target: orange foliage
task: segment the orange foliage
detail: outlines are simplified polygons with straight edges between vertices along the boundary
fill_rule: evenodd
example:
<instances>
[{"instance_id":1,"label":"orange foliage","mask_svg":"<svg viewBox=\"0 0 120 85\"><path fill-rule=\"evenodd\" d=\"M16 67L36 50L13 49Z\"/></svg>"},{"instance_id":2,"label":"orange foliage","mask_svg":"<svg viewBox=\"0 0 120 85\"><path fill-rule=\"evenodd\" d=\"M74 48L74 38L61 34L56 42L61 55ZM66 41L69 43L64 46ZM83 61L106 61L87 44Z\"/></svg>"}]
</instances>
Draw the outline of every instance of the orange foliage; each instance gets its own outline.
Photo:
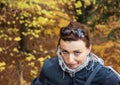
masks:
<instances>
[{"instance_id":1,"label":"orange foliage","mask_svg":"<svg viewBox=\"0 0 120 85\"><path fill-rule=\"evenodd\" d=\"M107 38L108 34L113 30L117 28L120 28L120 25L114 22L109 22L109 23L105 25L106 24L102 25L100 24L95 26L96 30L95 28L95 32L96 33L92 34L93 39L95 36L98 36L94 39L97 40L92 43L94 43L93 47L93 51L97 54L102 58L105 60L105 65L109 65L113 66L120 74L120 66L119 68L120 64L120 40L119 40L120 38L116 38L116 39L115 41L109 40ZM119 36L119 34L115 34L111 36L117 35L116 36L120 37ZM103 39L103 41L100 41L100 39Z\"/></svg>"}]
</instances>

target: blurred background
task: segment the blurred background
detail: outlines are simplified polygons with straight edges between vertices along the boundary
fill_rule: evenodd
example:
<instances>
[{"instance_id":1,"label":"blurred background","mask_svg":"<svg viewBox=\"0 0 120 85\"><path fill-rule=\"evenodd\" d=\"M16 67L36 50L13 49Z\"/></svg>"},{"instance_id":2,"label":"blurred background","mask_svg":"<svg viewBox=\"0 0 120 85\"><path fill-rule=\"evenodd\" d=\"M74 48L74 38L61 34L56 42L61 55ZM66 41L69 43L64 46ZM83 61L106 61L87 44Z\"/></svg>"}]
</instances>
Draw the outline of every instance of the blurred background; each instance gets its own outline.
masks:
<instances>
[{"instance_id":1,"label":"blurred background","mask_svg":"<svg viewBox=\"0 0 120 85\"><path fill-rule=\"evenodd\" d=\"M0 0L0 85L30 85L31 81L38 75L45 60L49 58L57 56L56 55L56 49L59 36L59 31L61 27L65 26L71 21L77 21L82 23L89 27L90 32L91 30L92 46L93 46L92 51L99 56L105 60L105 65L109 65L113 67L119 74L120 72L120 0Z\"/></svg>"}]
</instances>

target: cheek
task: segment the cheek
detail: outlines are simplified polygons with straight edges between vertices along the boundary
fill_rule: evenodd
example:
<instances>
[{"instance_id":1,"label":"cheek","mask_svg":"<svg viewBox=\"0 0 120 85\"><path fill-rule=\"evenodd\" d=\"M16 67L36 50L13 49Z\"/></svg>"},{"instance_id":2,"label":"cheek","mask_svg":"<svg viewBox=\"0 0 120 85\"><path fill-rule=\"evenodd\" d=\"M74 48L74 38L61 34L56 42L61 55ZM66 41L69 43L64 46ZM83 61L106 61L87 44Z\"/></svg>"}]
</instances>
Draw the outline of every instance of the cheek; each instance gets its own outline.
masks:
<instances>
[{"instance_id":1,"label":"cheek","mask_svg":"<svg viewBox=\"0 0 120 85\"><path fill-rule=\"evenodd\" d=\"M79 61L77 62L82 63L86 60L87 54L83 54L85 53L81 54L78 58L77 56L76 61Z\"/></svg>"},{"instance_id":2,"label":"cheek","mask_svg":"<svg viewBox=\"0 0 120 85\"><path fill-rule=\"evenodd\" d=\"M66 56L62 56L63 59L66 63L68 59Z\"/></svg>"}]
</instances>

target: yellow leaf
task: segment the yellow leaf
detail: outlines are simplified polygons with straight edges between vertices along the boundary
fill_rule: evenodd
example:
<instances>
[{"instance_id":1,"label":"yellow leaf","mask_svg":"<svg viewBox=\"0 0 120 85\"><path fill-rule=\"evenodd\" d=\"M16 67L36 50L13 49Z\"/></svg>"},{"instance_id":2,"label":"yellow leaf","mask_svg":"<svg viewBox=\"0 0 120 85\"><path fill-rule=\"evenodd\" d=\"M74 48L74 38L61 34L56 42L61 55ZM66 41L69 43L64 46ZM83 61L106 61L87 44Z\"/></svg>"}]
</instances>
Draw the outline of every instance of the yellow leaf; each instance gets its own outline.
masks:
<instances>
[{"instance_id":1,"label":"yellow leaf","mask_svg":"<svg viewBox=\"0 0 120 85\"><path fill-rule=\"evenodd\" d=\"M36 53L36 50L33 50L33 53Z\"/></svg>"},{"instance_id":2,"label":"yellow leaf","mask_svg":"<svg viewBox=\"0 0 120 85\"><path fill-rule=\"evenodd\" d=\"M93 0L93 4L96 4L96 0Z\"/></svg>"},{"instance_id":3,"label":"yellow leaf","mask_svg":"<svg viewBox=\"0 0 120 85\"><path fill-rule=\"evenodd\" d=\"M25 60L28 61L35 60L36 59L34 55L30 54L29 53Z\"/></svg>"},{"instance_id":4,"label":"yellow leaf","mask_svg":"<svg viewBox=\"0 0 120 85\"><path fill-rule=\"evenodd\" d=\"M84 1L86 6L89 6L91 4L91 0L86 0Z\"/></svg>"},{"instance_id":5,"label":"yellow leaf","mask_svg":"<svg viewBox=\"0 0 120 85\"><path fill-rule=\"evenodd\" d=\"M41 44L39 47L40 51L43 51L44 50Z\"/></svg>"},{"instance_id":6,"label":"yellow leaf","mask_svg":"<svg viewBox=\"0 0 120 85\"><path fill-rule=\"evenodd\" d=\"M4 51L2 50L4 49L0 48L0 52Z\"/></svg>"},{"instance_id":7,"label":"yellow leaf","mask_svg":"<svg viewBox=\"0 0 120 85\"><path fill-rule=\"evenodd\" d=\"M11 22L14 24L17 22L13 21Z\"/></svg>"},{"instance_id":8,"label":"yellow leaf","mask_svg":"<svg viewBox=\"0 0 120 85\"><path fill-rule=\"evenodd\" d=\"M36 75L37 73L37 71L33 70L31 70L31 73Z\"/></svg>"},{"instance_id":9,"label":"yellow leaf","mask_svg":"<svg viewBox=\"0 0 120 85\"><path fill-rule=\"evenodd\" d=\"M9 21L7 21L7 24L10 25L12 23Z\"/></svg>"},{"instance_id":10,"label":"yellow leaf","mask_svg":"<svg viewBox=\"0 0 120 85\"><path fill-rule=\"evenodd\" d=\"M13 56L15 54L11 53L10 52L10 56Z\"/></svg>"},{"instance_id":11,"label":"yellow leaf","mask_svg":"<svg viewBox=\"0 0 120 85\"><path fill-rule=\"evenodd\" d=\"M7 64L4 62L0 62L0 67L5 66Z\"/></svg>"},{"instance_id":12,"label":"yellow leaf","mask_svg":"<svg viewBox=\"0 0 120 85\"><path fill-rule=\"evenodd\" d=\"M19 37L14 38L15 41L20 41L22 39Z\"/></svg>"},{"instance_id":13,"label":"yellow leaf","mask_svg":"<svg viewBox=\"0 0 120 85\"><path fill-rule=\"evenodd\" d=\"M38 58L38 61L42 62L47 58L43 57L39 57L41 58Z\"/></svg>"},{"instance_id":14,"label":"yellow leaf","mask_svg":"<svg viewBox=\"0 0 120 85\"><path fill-rule=\"evenodd\" d=\"M44 50L45 55L47 53L49 52L46 50Z\"/></svg>"},{"instance_id":15,"label":"yellow leaf","mask_svg":"<svg viewBox=\"0 0 120 85\"><path fill-rule=\"evenodd\" d=\"M0 71L1 73L4 69L5 71L5 67L0 67Z\"/></svg>"},{"instance_id":16,"label":"yellow leaf","mask_svg":"<svg viewBox=\"0 0 120 85\"><path fill-rule=\"evenodd\" d=\"M18 53L20 51L16 48L14 48L13 51Z\"/></svg>"},{"instance_id":17,"label":"yellow leaf","mask_svg":"<svg viewBox=\"0 0 120 85\"><path fill-rule=\"evenodd\" d=\"M37 75L38 71L39 70L32 70L31 69L30 74L34 77Z\"/></svg>"},{"instance_id":18,"label":"yellow leaf","mask_svg":"<svg viewBox=\"0 0 120 85\"><path fill-rule=\"evenodd\" d=\"M78 8L82 7L82 5L81 1L77 1L77 3L75 3L75 7Z\"/></svg>"},{"instance_id":19,"label":"yellow leaf","mask_svg":"<svg viewBox=\"0 0 120 85\"><path fill-rule=\"evenodd\" d=\"M10 41L12 41L12 38L10 37L7 39Z\"/></svg>"},{"instance_id":20,"label":"yellow leaf","mask_svg":"<svg viewBox=\"0 0 120 85\"><path fill-rule=\"evenodd\" d=\"M13 65L8 65L10 66L7 68L11 68L11 69L15 66Z\"/></svg>"},{"instance_id":21,"label":"yellow leaf","mask_svg":"<svg viewBox=\"0 0 120 85\"><path fill-rule=\"evenodd\" d=\"M51 58L51 56L49 55L45 56L48 58Z\"/></svg>"},{"instance_id":22,"label":"yellow leaf","mask_svg":"<svg viewBox=\"0 0 120 85\"><path fill-rule=\"evenodd\" d=\"M82 14L82 11L80 10L76 10L78 14Z\"/></svg>"},{"instance_id":23,"label":"yellow leaf","mask_svg":"<svg viewBox=\"0 0 120 85\"><path fill-rule=\"evenodd\" d=\"M29 66L34 67L35 65L36 64L32 62L28 64Z\"/></svg>"},{"instance_id":24,"label":"yellow leaf","mask_svg":"<svg viewBox=\"0 0 120 85\"><path fill-rule=\"evenodd\" d=\"M4 62L0 62L0 72L1 72L6 69L5 68L6 63Z\"/></svg>"},{"instance_id":25,"label":"yellow leaf","mask_svg":"<svg viewBox=\"0 0 120 85\"><path fill-rule=\"evenodd\" d=\"M13 59L12 63L14 64L15 62Z\"/></svg>"},{"instance_id":26,"label":"yellow leaf","mask_svg":"<svg viewBox=\"0 0 120 85\"><path fill-rule=\"evenodd\" d=\"M44 63L45 62L40 62L40 66L42 67Z\"/></svg>"},{"instance_id":27,"label":"yellow leaf","mask_svg":"<svg viewBox=\"0 0 120 85\"><path fill-rule=\"evenodd\" d=\"M38 19L39 24L44 25L48 22L48 18L40 17Z\"/></svg>"},{"instance_id":28,"label":"yellow leaf","mask_svg":"<svg viewBox=\"0 0 120 85\"><path fill-rule=\"evenodd\" d=\"M35 34L34 36L35 38L39 38L39 35Z\"/></svg>"}]
</instances>

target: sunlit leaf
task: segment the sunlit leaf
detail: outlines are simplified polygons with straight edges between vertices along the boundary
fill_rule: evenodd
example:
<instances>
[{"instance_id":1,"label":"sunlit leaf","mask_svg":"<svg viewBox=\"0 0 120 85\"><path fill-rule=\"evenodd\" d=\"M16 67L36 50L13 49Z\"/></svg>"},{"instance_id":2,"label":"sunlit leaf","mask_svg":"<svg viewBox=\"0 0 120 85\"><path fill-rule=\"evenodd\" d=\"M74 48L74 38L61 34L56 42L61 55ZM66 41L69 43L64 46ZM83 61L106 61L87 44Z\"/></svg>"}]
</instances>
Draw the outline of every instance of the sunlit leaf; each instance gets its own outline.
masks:
<instances>
[{"instance_id":1,"label":"sunlit leaf","mask_svg":"<svg viewBox=\"0 0 120 85\"><path fill-rule=\"evenodd\" d=\"M4 51L2 50L4 49L0 48L0 52Z\"/></svg>"},{"instance_id":2,"label":"sunlit leaf","mask_svg":"<svg viewBox=\"0 0 120 85\"><path fill-rule=\"evenodd\" d=\"M14 56L14 54L12 53L10 53L10 56Z\"/></svg>"},{"instance_id":3,"label":"sunlit leaf","mask_svg":"<svg viewBox=\"0 0 120 85\"><path fill-rule=\"evenodd\" d=\"M0 62L0 67L5 66L7 64L4 62Z\"/></svg>"},{"instance_id":4,"label":"sunlit leaf","mask_svg":"<svg viewBox=\"0 0 120 85\"><path fill-rule=\"evenodd\" d=\"M20 51L16 48L14 48L13 51L18 53Z\"/></svg>"},{"instance_id":5,"label":"sunlit leaf","mask_svg":"<svg viewBox=\"0 0 120 85\"><path fill-rule=\"evenodd\" d=\"M1 73L4 69L5 71L6 66L5 68L6 64L5 62L0 62L0 71Z\"/></svg>"},{"instance_id":6,"label":"sunlit leaf","mask_svg":"<svg viewBox=\"0 0 120 85\"><path fill-rule=\"evenodd\" d=\"M34 67L35 65L36 64L32 62L28 64L29 66Z\"/></svg>"},{"instance_id":7,"label":"sunlit leaf","mask_svg":"<svg viewBox=\"0 0 120 85\"><path fill-rule=\"evenodd\" d=\"M34 55L30 54L29 53L25 59L27 61L35 60L36 59Z\"/></svg>"},{"instance_id":8,"label":"sunlit leaf","mask_svg":"<svg viewBox=\"0 0 120 85\"><path fill-rule=\"evenodd\" d=\"M19 37L15 37L14 40L16 41L20 41L22 39Z\"/></svg>"},{"instance_id":9,"label":"sunlit leaf","mask_svg":"<svg viewBox=\"0 0 120 85\"><path fill-rule=\"evenodd\" d=\"M78 8L82 7L82 5L81 1L77 1L77 3L75 3L75 7Z\"/></svg>"}]
</instances>

